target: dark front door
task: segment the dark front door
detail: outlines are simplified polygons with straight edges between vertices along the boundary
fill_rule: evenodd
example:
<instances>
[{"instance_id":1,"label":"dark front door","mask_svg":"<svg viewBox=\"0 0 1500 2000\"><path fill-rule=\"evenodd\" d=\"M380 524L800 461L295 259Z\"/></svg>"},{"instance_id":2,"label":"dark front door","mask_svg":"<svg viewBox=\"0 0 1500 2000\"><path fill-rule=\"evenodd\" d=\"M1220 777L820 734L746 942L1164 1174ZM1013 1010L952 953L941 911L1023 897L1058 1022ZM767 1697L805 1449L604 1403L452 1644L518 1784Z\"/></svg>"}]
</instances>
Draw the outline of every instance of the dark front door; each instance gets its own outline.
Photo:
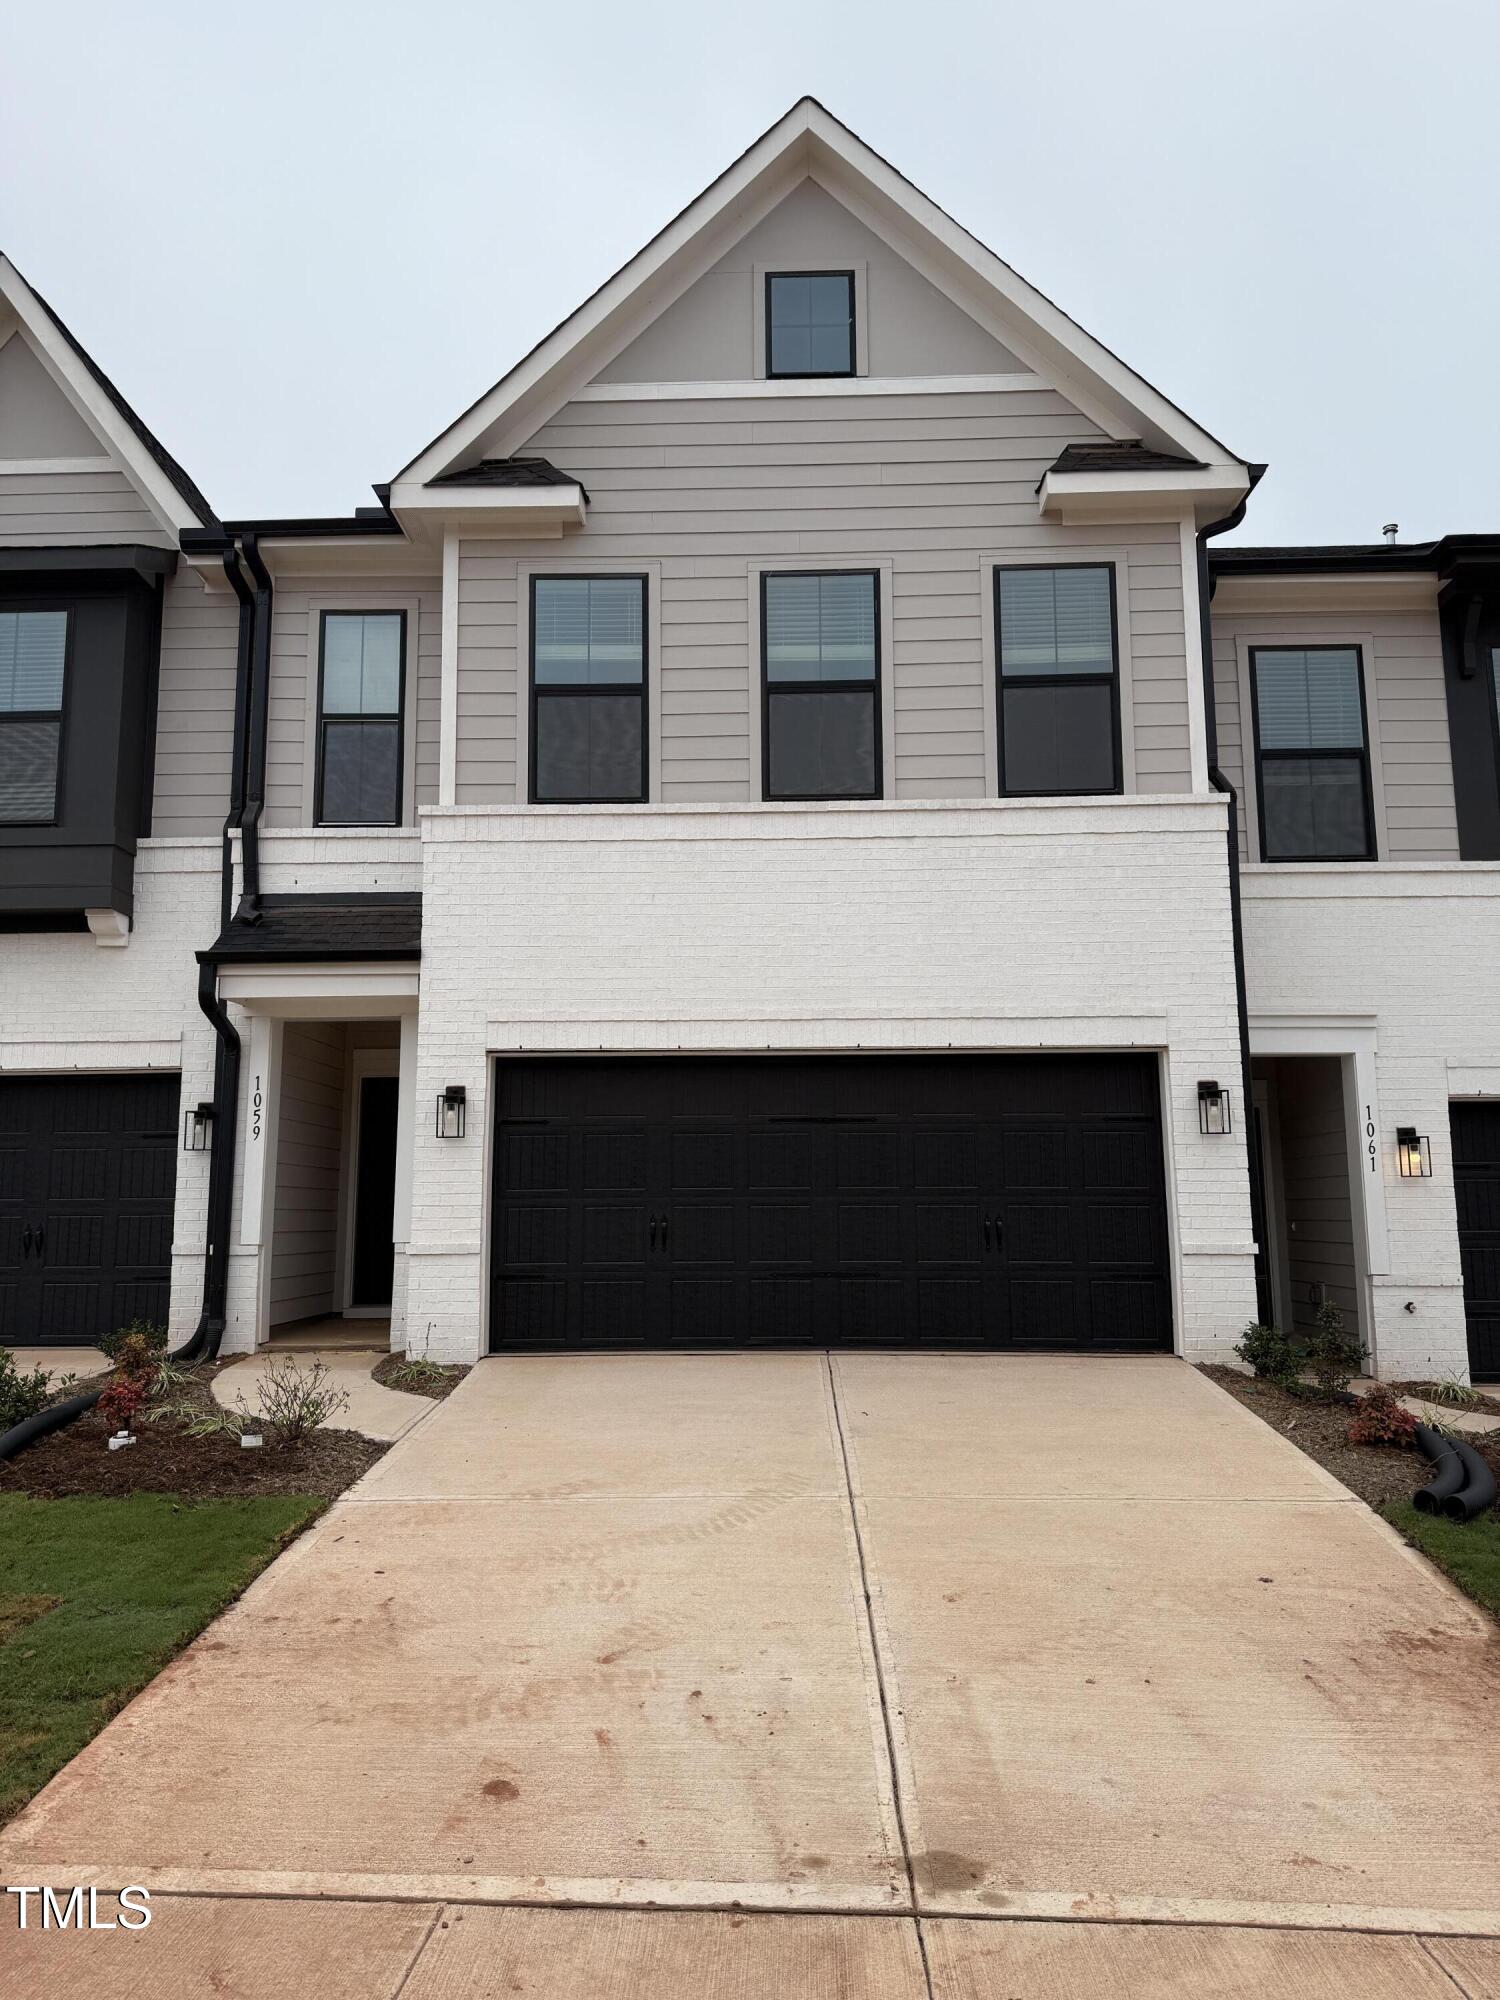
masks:
<instances>
[{"instance_id":1,"label":"dark front door","mask_svg":"<svg viewBox=\"0 0 1500 2000\"><path fill-rule=\"evenodd\" d=\"M394 1077L369 1076L361 1080L357 1158L354 1241L351 1278L352 1306L357 1307L389 1305L392 1299L394 1190L396 1151L398 1080Z\"/></svg>"},{"instance_id":2,"label":"dark front door","mask_svg":"<svg viewBox=\"0 0 1500 2000\"><path fill-rule=\"evenodd\" d=\"M1136 1056L589 1059L503 1062L497 1066L491 1317L493 1347L903 1346L1161 1350L1171 1339L1164 1188L1155 1060Z\"/></svg>"},{"instance_id":3,"label":"dark front door","mask_svg":"<svg viewBox=\"0 0 1500 2000\"><path fill-rule=\"evenodd\" d=\"M1500 1102L1453 1102L1450 1115L1457 1213L1471 1377L1476 1382L1500 1382Z\"/></svg>"},{"instance_id":4,"label":"dark front door","mask_svg":"<svg viewBox=\"0 0 1500 2000\"><path fill-rule=\"evenodd\" d=\"M0 1080L0 1344L90 1344L137 1317L163 1325L168 1317L178 1131L179 1078L102 1076Z\"/></svg>"}]
</instances>

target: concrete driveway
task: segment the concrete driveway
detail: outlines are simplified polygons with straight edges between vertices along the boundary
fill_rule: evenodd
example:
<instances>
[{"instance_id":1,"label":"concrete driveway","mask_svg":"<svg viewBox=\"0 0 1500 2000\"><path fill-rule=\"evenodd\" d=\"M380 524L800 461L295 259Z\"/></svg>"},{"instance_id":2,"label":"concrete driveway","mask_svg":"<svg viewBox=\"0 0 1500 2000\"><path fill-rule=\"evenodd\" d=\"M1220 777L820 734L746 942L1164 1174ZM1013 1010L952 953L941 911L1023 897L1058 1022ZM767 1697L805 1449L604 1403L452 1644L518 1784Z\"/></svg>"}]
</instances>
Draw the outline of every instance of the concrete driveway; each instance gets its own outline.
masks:
<instances>
[{"instance_id":1,"label":"concrete driveway","mask_svg":"<svg viewBox=\"0 0 1500 2000\"><path fill-rule=\"evenodd\" d=\"M1050 1993L1405 1994L1500 1993L1500 1751L1493 1726L1500 1671L1494 1630L1339 1485L1193 1370L1171 1359L748 1355L512 1358L483 1363L43 1793L0 1839L4 1882L143 1882L163 1897L152 1929L129 1942L0 1937L0 1980L22 1950L31 1991L113 1994L126 1949L136 1979L155 1950L250 1980L234 1992L302 1992L314 1959L326 1993L393 1994L864 1994L975 2000Z\"/></svg>"}]
</instances>

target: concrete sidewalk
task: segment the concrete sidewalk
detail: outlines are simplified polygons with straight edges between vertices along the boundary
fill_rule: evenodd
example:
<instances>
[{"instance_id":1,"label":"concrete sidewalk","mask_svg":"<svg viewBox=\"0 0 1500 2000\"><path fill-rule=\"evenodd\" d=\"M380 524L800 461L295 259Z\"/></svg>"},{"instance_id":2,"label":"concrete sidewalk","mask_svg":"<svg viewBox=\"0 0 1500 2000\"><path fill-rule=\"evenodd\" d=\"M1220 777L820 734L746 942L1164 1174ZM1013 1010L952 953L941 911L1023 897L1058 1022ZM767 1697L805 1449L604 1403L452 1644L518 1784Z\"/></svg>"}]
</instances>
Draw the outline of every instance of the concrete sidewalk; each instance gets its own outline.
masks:
<instances>
[{"instance_id":1,"label":"concrete sidewalk","mask_svg":"<svg viewBox=\"0 0 1500 2000\"><path fill-rule=\"evenodd\" d=\"M160 1895L153 1941L29 1939L31 1992L136 1992L106 1982L178 1933L211 1962L263 1980L413 1997L523 1990L551 1994L939 1994L960 2000L1071 1993L1487 1993L1500 1933L1500 1755L1490 1723L1500 1682L1495 1630L1329 1476L1198 1373L1171 1359L729 1354L521 1357L485 1362L103 1733L0 1838L4 1882L143 1882ZM1462 1801L1463 1839L1433 1800Z\"/></svg>"}]
</instances>

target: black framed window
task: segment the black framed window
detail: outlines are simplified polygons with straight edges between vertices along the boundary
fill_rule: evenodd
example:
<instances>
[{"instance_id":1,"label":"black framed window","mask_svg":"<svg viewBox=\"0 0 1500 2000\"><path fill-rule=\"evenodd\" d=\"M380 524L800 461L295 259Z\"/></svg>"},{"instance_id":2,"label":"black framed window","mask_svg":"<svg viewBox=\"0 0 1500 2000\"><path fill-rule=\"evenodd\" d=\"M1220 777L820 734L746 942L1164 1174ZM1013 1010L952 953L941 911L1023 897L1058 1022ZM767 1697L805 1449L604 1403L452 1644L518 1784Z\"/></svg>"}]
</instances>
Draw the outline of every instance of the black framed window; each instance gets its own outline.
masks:
<instances>
[{"instance_id":1,"label":"black framed window","mask_svg":"<svg viewBox=\"0 0 1500 2000\"><path fill-rule=\"evenodd\" d=\"M1266 861L1374 859L1375 849L1372 794L1360 648L1349 646L1251 648L1250 671L1256 749L1261 852Z\"/></svg>"},{"instance_id":2,"label":"black framed window","mask_svg":"<svg viewBox=\"0 0 1500 2000\"><path fill-rule=\"evenodd\" d=\"M640 575L532 577L530 603L531 699L530 799L537 803L633 803L647 798L647 577Z\"/></svg>"},{"instance_id":3,"label":"black framed window","mask_svg":"<svg viewBox=\"0 0 1500 2000\"><path fill-rule=\"evenodd\" d=\"M324 611L320 624L319 699L316 822L321 825L399 825L402 818L406 616L402 611Z\"/></svg>"},{"instance_id":4,"label":"black framed window","mask_svg":"<svg viewBox=\"0 0 1500 2000\"><path fill-rule=\"evenodd\" d=\"M1000 793L1009 796L1088 795L1115 793L1122 789L1120 741L1118 653L1113 565L996 567L995 606Z\"/></svg>"},{"instance_id":5,"label":"black framed window","mask_svg":"<svg viewBox=\"0 0 1500 2000\"><path fill-rule=\"evenodd\" d=\"M855 374L855 279L852 271L769 274L766 280L766 370L768 378L842 377Z\"/></svg>"},{"instance_id":6,"label":"black framed window","mask_svg":"<svg viewBox=\"0 0 1500 2000\"><path fill-rule=\"evenodd\" d=\"M70 614L65 609L11 610L0 610L0 824L48 824L57 817L62 718Z\"/></svg>"},{"instance_id":7,"label":"black framed window","mask_svg":"<svg viewBox=\"0 0 1500 2000\"><path fill-rule=\"evenodd\" d=\"M764 796L769 800L874 799L881 793L879 573L871 571L763 572L761 583Z\"/></svg>"}]
</instances>

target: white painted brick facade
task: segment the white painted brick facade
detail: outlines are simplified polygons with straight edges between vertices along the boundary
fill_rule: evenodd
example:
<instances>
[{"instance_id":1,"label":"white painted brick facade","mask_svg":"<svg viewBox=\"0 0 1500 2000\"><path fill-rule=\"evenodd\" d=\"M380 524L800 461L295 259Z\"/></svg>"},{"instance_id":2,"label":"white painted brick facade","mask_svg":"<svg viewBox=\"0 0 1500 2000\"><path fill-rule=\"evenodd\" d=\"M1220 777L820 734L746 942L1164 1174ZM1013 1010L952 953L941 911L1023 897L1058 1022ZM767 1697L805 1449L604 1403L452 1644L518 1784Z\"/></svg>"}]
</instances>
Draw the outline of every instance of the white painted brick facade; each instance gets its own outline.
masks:
<instances>
[{"instance_id":1,"label":"white painted brick facade","mask_svg":"<svg viewBox=\"0 0 1500 2000\"><path fill-rule=\"evenodd\" d=\"M1500 1093L1500 863L1249 868L1244 873L1244 923L1251 1014L1374 1015L1379 1099L1377 1138L1390 1245L1390 1271L1371 1275L1375 1371L1393 1380L1467 1371L1467 1351L1449 1132L1449 1098ZM1408 1124L1431 1138L1433 1173L1428 1180L1403 1180L1396 1165L1396 1127Z\"/></svg>"},{"instance_id":2,"label":"white painted brick facade","mask_svg":"<svg viewBox=\"0 0 1500 2000\"><path fill-rule=\"evenodd\" d=\"M1174 795L1093 803L996 801L946 805L445 809L423 813L424 934L416 1101L426 1108L449 1082L468 1088L468 1138L440 1142L418 1117L407 1285L411 1347L445 1359L470 1359L483 1350L489 1050L1027 1049L1140 1046L1163 1051L1179 1338L1185 1352L1223 1357L1255 1309L1243 1135L1206 1140L1197 1129L1196 1079L1207 1074L1237 1083L1239 1064L1222 801Z\"/></svg>"},{"instance_id":3,"label":"white painted brick facade","mask_svg":"<svg viewBox=\"0 0 1500 2000\"><path fill-rule=\"evenodd\" d=\"M196 950L211 942L218 930L220 883L218 839L143 840L135 864L135 926L124 948L101 948L88 933L9 934L0 943L0 1074L86 1071L181 1070L183 1104L212 1097L215 1035L197 1006ZM170 1324L174 1339L192 1330L200 1314L208 1155L178 1152Z\"/></svg>"}]
</instances>

